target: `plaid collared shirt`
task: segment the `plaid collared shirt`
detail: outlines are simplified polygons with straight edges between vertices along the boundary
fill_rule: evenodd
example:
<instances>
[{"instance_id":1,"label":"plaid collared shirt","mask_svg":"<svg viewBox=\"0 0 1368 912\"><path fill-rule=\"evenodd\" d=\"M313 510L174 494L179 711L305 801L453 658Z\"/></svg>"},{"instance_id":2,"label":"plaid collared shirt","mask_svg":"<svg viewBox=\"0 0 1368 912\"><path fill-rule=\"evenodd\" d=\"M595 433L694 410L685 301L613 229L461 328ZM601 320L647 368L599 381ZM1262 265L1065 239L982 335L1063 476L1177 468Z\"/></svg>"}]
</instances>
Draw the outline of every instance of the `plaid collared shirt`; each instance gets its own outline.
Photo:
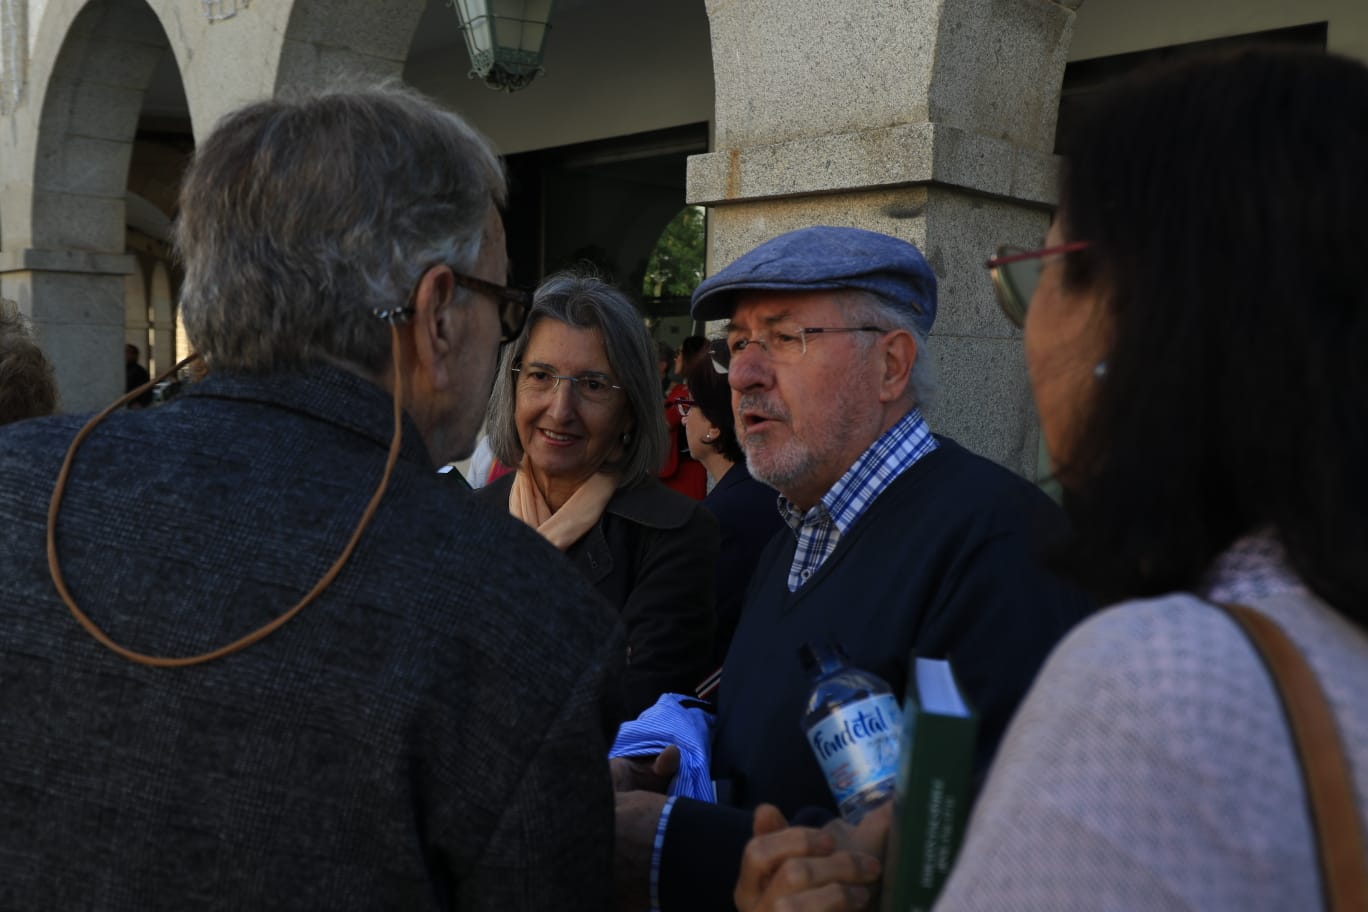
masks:
<instances>
[{"instance_id":1,"label":"plaid collared shirt","mask_svg":"<svg viewBox=\"0 0 1368 912\"><path fill-rule=\"evenodd\" d=\"M820 502L804 513L783 497L779 498L779 511L798 539L787 582L789 591L794 592L809 579L836 548L842 534L846 533L882 492L905 471L938 446L919 410L914 408L879 437L854 463L822 498Z\"/></svg>"}]
</instances>

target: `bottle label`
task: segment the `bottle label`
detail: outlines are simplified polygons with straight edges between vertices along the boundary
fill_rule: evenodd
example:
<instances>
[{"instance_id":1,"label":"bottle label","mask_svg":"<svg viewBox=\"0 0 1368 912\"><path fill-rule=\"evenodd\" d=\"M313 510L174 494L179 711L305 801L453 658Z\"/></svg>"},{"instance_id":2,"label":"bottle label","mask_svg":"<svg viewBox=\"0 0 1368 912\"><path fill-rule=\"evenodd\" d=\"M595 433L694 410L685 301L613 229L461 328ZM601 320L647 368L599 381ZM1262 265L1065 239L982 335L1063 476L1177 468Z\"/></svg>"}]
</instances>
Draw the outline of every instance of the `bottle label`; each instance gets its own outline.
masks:
<instances>
[{"instance_id":1,"label":"bottle label","mask_svg":"<svg viewBox=\"0 0 1368 912\"><path fill-rule=\"evenodd\" d=\"M892 694L878 694L838 708L807 730L808 741L823 770L838 805L844 812L848 804L864 791L882 786L890 791L897 774L902 719L898 702Z\"/></svg>"}]
</instances>

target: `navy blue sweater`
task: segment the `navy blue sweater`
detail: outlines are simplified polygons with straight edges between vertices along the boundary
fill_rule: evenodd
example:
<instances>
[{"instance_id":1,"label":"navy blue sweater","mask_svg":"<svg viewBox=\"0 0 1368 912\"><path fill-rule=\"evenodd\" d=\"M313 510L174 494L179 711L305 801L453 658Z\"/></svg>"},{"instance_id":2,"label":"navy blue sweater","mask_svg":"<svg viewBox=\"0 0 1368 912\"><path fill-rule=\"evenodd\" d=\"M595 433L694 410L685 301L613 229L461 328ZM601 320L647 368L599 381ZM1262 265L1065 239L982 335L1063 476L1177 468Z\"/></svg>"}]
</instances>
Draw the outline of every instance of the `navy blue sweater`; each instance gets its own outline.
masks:
<instances>
[{"instance_id":1,"label":"navy blue sweater","mask_svg":"<svg viewBox=\"0 0 1368 912\"><path fill-rule=\"evenodd\" d=\"M729 908L743 846L750 834L750 810L763 801L814 821L836 813L830 792L798 724L810 685L797 656L801 644L832 634L857 666L875 672L902 695L914 656L947 657L981 720L975 776L981 780L1011 715L1050 649L1088 610L1088 599L1041 568L1040 550L1062 530L1063 517L1057 507L1031 483L941 437L939 446L896 480L841 539L835 551L799 591L790 594L786 582L796 543L792 535L777 536L766 550L752 580L742 617L724 666L712 765L727 806L680 800L671 815L663 850L660 890L663 910Z\"/></svg>"}]
</instances>

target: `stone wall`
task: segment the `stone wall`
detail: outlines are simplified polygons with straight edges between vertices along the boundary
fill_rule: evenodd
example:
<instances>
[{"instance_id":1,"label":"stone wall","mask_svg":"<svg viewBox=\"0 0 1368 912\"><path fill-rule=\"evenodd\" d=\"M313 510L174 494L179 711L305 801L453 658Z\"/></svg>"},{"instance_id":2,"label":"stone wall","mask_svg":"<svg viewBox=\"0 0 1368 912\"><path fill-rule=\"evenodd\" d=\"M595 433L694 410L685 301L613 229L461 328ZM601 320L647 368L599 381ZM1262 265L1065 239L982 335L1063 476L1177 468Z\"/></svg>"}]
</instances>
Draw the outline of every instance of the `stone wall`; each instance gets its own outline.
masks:
<instances>
[{"instance_id":1,"label":"stone wall","mask_svg":"<svg viewBox=\"0 0 1368 912\"><path fill-rule=\"evenodd\" d=\"M854 225L902 237L923 249L939 280L939 313L929 343L940 369L940 394L928 411L933 428L1031 478L1038 474L1039 439L1021 354L1020 334L998 311L983 263L1000 242L1031 246L1043 236L1054 197L1052 146L1060 87L1076 5L1044 0L924 0L895 4L872 0L830 4L809 0L719 0L709 3L717 92L714 152L689 160L689 200L711 206L711 272L764 239L809 224Z\"/></svg>"}]
</instances>

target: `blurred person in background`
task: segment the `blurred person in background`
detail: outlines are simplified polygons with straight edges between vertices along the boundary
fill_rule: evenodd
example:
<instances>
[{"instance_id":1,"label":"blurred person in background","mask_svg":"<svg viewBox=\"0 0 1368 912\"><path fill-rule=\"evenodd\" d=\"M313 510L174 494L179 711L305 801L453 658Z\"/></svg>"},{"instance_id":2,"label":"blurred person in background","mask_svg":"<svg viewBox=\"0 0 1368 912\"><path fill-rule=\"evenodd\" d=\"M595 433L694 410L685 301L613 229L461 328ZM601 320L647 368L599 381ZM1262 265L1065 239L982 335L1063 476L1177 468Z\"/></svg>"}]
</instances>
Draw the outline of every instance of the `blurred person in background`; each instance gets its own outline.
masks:
<instances>
[{"instance_id":1,"label":"blurred person in background","mask_svg":"<svg viewBox=\"0 0 1368 912\"><path fill-rule=\"evenodd\" d=\"M52 414L57 407L57 390L53 368L41 350L32 339L27 323L15 302L0 297L0 425Z\"/></svg>"},{"instance_id":2,"label":"blurred person in background","mask_svg":"<svg viewBox=\"0 0 1368 912\"><path fill-rule=\"evenodd\" d=\"M150 376L147 369L140 364L141 353L137 346L132 344L125 344L125 392L131 392L149 382ZM150 405L153 400L153 392L150 388L146 393L130 402L129 407L141 408Z\"/></svg>"},{"instance_id":3,"label":"blurred person in background","mask_svg":"<svg viewBox=\"0 0 1368 912\"><path fill-rule=\"evenodd\" d=\"M655 342L657 355L657 367L660 383L661 395L667 397L672 384L670 373L676 358L676 350L665 341L658 340Z\"/></svg>"},{"instance_id":4,"label":"blurred person in background","mask_svg":"<svg viewBox=\"0 0 1368 912\"><path fill-rule=\"evenodd\" d=\"M692 454L682 428L680 411L675 407L676 401L689 395L685 381L687 370L701 358L706 358L708 353L708 340L698 335L685 338L673 360L673 372L680 380L669 387L665 395L665 417L669 435L669 445L659 476L666 486L696 500L703 500L708 490L708 476L705 469Z\"/></svg>"}]
</instances>

